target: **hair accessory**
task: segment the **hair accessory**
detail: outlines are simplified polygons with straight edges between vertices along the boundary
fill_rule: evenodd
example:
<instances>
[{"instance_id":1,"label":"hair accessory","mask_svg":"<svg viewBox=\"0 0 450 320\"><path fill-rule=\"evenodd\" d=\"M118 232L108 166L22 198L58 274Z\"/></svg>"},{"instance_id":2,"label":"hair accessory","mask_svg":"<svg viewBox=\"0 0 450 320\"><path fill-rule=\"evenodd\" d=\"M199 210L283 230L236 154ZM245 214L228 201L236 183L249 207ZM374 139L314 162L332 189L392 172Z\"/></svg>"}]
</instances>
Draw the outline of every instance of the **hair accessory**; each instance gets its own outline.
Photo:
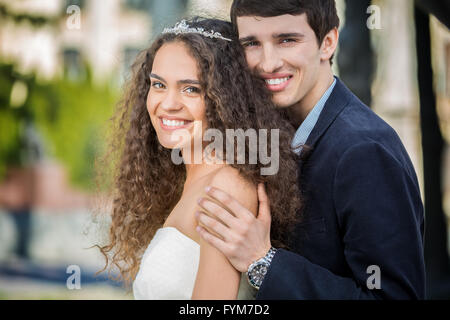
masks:
<instances>
[{"instance_id":1,"label":"hair accessory","mask_svg":"<svg viewBox=\"0 0 450 320\"><path fill-rule=\"evenodd\" d=\"M188 25L186 20L183 20L179 22L172 28L165 28L162 33L172 33L177 34L196 33L206 37L220 39L228 41L232 41L231 39L223 37L220 32L216 32L213 30L209 31L205 31L204 28L193 28Z\"/></svg>"}]
</instances>

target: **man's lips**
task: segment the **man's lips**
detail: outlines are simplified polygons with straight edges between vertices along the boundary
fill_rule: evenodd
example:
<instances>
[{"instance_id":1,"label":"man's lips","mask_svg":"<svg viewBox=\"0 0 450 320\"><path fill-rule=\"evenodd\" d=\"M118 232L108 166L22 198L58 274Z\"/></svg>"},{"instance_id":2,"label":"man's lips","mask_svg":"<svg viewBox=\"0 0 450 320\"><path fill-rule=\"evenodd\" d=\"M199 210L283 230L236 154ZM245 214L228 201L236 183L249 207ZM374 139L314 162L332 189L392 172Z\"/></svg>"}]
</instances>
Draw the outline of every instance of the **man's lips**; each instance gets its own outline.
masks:
<instances>
[{"instance_id":1,"label":"man's lips","mask_svg":"<svg viewBox=\"0 0 450 320\"><path fill-rule=\"evenodd\" d=\"M293 76L289 74L274 74L270 75L264 75L262 76L266 83L267 88L272 92L276 92L283 91L289 84L290 83Z\"/></svg>"}]
</instances>

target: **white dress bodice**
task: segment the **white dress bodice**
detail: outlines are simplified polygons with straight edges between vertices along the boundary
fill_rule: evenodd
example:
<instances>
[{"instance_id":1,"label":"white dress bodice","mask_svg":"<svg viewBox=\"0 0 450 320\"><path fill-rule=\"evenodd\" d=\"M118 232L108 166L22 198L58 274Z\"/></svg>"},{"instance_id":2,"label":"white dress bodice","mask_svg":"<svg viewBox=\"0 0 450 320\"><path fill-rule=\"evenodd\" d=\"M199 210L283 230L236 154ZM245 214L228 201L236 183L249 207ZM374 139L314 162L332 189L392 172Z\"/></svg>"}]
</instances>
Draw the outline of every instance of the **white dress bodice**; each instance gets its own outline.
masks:
<instances>
[{"instance_id":1,"label":"white dress bodice","mask_svg":"<svg viewBox=\"0 0 450 320\"><path fill-rule=\"evenodd\" d=\"M200 245L192 239L188 237L173 227L165 227L158 229L143 255L138 273L133 283L133 291L135 299L168 300L187 300L191 299L197 273L200 257ZM248 284L245 274L242 274L239 288L238 299L251 300L255 298L257 291Z\"/></svg>"}]
</instances>

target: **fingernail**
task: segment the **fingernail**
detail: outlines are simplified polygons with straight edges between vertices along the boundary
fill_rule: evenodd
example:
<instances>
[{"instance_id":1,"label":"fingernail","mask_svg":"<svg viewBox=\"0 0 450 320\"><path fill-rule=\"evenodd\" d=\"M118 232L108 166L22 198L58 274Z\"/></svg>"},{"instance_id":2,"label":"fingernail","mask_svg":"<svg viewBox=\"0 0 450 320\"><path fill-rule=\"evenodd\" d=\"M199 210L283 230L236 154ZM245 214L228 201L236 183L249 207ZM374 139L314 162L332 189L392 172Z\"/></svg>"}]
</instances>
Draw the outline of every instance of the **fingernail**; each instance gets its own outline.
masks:
<instances>
[{"instance_id":1,"label":"fingernail","mask_svg":"<svg viewBox=\"0 0 450 320\"><path fill-rule=\"evenodd\" d=\"M205 189L206 192L209 192L211 189L210 185L209 187L208 185Z\"/></svg>"},{"instance_id":2,"label":"fingernail","mask_svg":"<svg viewBox=\"0 0 450 320\"><path fill-rule=\"evenodd\" d=\"M195 212L195 217L198 218L200 214L198 213L200 212Z\"/></svg>"},{"instance_id":3,"label":"fingernail","mask_svg":"<svg viewBox=\"0 0 450 320\"><path fill-rule=\"evenodd\" d=\"M201 204L202 200L202 198L199 198L197 201L198 204Z\"/></svg>"},{"instance_id":4,"label":"fingernail","mask_svg":"<svg viewBox=\"0 0 450 320\"><path fill-rule=\"evenodd\" d=\"M200 232L201 228L200 226L197 226L196 229L197 232Z\"/></svg>"}]
</instances>

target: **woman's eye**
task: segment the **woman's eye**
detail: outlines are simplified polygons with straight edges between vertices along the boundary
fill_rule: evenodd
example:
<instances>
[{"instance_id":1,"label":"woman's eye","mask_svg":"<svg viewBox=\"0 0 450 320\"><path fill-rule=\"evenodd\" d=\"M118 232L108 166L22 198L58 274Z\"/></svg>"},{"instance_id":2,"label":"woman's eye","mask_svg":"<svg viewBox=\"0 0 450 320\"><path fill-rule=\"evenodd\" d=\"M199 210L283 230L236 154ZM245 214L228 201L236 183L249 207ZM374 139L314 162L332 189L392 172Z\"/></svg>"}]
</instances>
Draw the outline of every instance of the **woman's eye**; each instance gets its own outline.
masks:
<instances>
[{"instance_id":1,"label":"woman's eye","mask_svg":"<svg viewBox=\"0 0 450 320\"><path fill-rule=\"evenodd\" d=\"M185 92L190 93L199 93L202 91L199 88L195 87L189 87L185 89Z\"/></svg>"},{"instance_id":2,"label":"woman's eye","mask_svg":"<svg viewBox=\"0 0 450 320\"><path fill-rule=\"evenodd\" d=\"M160 82L153 82L151 85L153 88L160 89L164 88L164 85Z\"/></svg>"}]
</instances>

